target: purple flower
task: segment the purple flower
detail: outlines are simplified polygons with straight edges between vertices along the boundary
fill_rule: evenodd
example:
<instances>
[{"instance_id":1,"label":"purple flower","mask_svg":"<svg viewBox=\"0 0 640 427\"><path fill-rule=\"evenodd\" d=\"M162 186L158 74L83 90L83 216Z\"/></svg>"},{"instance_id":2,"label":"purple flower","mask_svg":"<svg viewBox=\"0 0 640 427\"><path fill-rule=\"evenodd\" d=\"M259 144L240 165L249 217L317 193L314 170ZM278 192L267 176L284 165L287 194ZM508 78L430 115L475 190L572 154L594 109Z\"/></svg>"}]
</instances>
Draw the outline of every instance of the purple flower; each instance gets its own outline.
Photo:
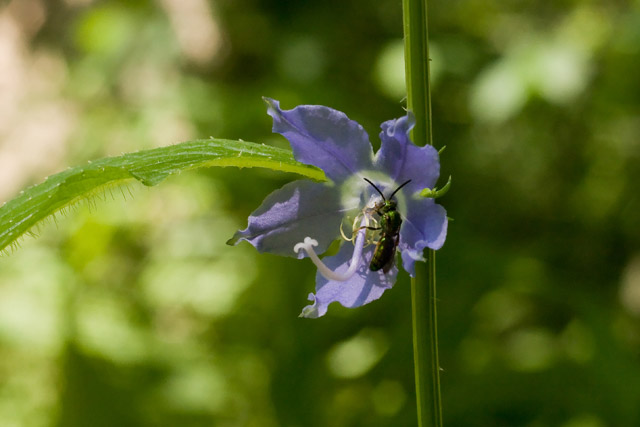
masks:
<instances>
[{"instance_id":1,"label":"purple flower","mask_svg":"<svg viewBox=\"0 0 640 427\"><path fill-rule=\"evenodd\" d=\"M330 303L336 301L346 307L357 307L377 299L395 283L398 270L393 259L388 268L372 271L370 265L375 249L375 241L381 238L378 228L381 220L376 210L376 203L381 203L382 197L365 178L373 182L388 199L399 186L409 180L393 197L402 219L397 249L401 254L403 269L414 277L416 261L423 261L424 248L439 249L444 243L447 227L446 211L431 198L420 197L419 192L426 188L434 188L440 169L438 152L431 146L419 147L411 142L408 135L415 121L412 114L382 123L381 147L375 156L367 134L361 125L351 120L343 113L324 106L303 105L290 110L281 110L278 101L265 98L269 113L273 118L273 131L281 134L289 140L296 160L322 169L329 181L320 183L303 180L294 181L271 193L249 218L247 228L236 233L229 243L233 245L245 239L260 251L301 258L309 256L319 268L316 277L316 293L308 297L313 303L303 309L301 316L316 318L325 314ZM315 252L323 253L333 241L342 235L346 239L336 255L326 257L320 262Z\"/></svg>"}]
</instances>

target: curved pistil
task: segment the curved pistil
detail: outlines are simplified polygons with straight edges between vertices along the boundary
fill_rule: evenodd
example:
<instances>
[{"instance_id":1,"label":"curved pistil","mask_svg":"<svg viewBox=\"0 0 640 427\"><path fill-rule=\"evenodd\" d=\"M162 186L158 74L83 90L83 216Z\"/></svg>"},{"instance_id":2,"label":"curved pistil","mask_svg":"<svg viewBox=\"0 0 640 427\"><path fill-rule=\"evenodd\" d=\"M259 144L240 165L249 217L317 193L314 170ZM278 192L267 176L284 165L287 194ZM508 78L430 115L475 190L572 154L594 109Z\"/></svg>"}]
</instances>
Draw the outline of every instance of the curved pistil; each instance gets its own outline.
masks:
<instances>
[{"instance_id":1,"label":"curved pistil","mask_svg":"<svg viewBox=\"0 0 640 427\"><path fill-rule=\"evenodd\" d=\"M332 270L323 263L317 255L313 247L317 246L318 242L310 237L305 237L304 241L296 244L293 249L297 254L302 248L307 253L309 257L316 266L322 276L329 280L338 281L346 281L353 276L360 266L367 228L362 226L369 221L363 218L361 227L357 230L357 234L355 240L354 251L348 269L343 273L338 273Z\"/></svg>"}]
</instances>

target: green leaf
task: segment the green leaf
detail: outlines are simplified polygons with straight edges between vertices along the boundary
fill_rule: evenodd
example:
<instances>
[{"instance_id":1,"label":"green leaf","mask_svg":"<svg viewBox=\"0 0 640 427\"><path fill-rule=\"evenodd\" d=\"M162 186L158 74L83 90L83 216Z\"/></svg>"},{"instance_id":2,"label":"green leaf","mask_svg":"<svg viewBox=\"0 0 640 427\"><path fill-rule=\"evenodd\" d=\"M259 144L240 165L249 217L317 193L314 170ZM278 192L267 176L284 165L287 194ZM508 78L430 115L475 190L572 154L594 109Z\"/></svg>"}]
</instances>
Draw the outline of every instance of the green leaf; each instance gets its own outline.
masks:
<instances>
[{"instance_id":1,"label":"green leaf","mask_svg":"<svg viewBox=\"0 0 640 427\"><path fill-rule=\"evenodd\" d=\"M172 174L196 168L213 166L262 167L280 171L296 173L315 180L321 181L326 179L322 171L312 166L302 164L294 160L291 151L261 144L239 141L215 139L184 142L180 144L100 159L79 167L72 168L49 177L42 183L29 188L0 208L0 250L4 250L32 227L49 216L70 205L91 195L102 191L107 187L123 184L128 181L136 180L147 186L156 185Z\"/></svg>"}]
</instances>

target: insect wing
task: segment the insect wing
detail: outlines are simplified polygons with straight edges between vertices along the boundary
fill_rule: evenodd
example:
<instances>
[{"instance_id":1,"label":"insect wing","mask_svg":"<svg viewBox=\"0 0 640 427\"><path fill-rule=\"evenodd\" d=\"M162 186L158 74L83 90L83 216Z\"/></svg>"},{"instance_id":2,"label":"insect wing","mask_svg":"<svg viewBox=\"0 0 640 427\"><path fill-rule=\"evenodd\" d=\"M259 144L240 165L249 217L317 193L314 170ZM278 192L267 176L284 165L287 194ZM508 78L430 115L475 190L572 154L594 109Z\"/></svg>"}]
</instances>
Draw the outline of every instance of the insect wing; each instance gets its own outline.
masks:
<instances>
[{"instance_id":1,"label":"insect wing","mask_svg":"<svg viewBox=\"0 0 640 427\"><path fill-rule=\"evenodd\" d=\"M395 262L396 258L396 253L397 247L399 243L399 236L397 236L394 243L393 248L386 263L383 267L383 271L385 274L388 273L393 266Z\"/></svg>"}]
</instances>

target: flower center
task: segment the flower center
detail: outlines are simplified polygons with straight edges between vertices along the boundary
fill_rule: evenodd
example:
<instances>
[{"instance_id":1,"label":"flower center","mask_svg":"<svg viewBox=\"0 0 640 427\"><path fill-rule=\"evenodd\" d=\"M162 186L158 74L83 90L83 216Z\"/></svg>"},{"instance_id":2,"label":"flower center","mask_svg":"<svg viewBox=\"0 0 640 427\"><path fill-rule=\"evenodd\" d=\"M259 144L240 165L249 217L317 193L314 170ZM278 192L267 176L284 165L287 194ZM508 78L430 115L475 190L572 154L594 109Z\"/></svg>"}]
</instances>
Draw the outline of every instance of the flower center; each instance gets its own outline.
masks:
<instances>
[{"instance_id":1,"label":"flower center","mask_svg":"<svg viewBox=\"0 0 640 427\"><path fill-rule=\"evenodd\" d=\"M378 242L374 239L374 235L373 231L379 229L379 223L372 215L377 212L375 208L376 206L375 201L372 201L360 212L356 215L353 221L351 233L351 237L347 237L343 229L343 223L340 224L340 234L345 241L351 241L354 245L358 235L358 233L361 229L365 229L365 247Z\"/></svg>"}]
</instances>

